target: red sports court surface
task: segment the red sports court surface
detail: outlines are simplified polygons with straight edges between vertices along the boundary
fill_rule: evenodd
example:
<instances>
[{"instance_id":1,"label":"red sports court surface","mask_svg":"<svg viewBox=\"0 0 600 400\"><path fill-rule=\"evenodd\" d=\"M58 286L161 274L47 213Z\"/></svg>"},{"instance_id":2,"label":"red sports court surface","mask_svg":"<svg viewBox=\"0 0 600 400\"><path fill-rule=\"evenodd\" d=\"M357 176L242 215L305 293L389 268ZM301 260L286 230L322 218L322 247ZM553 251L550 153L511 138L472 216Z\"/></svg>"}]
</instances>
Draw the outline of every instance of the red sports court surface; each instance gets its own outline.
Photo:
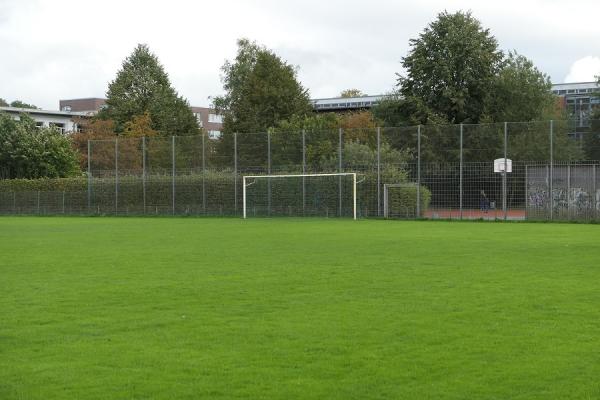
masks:
<instances>
[{"instance_id":1,"label":"red sports court surface","mask_svg":"<svg viewBox=\"0 0 600 400\"><path fill-rule=\"evenodd\" d=\"M504 219L504 214L503 210L495 209L485 211L478 209L463 209L462 214L462 219L483 219L487 220ZM461 219L461 213L459 209L428 209L424 214L425 218L436 219ZM525 220L526 216L525 210L521 209L512 209L507 210L506 217L509 220Z\"/></svg>"}]
</instances>

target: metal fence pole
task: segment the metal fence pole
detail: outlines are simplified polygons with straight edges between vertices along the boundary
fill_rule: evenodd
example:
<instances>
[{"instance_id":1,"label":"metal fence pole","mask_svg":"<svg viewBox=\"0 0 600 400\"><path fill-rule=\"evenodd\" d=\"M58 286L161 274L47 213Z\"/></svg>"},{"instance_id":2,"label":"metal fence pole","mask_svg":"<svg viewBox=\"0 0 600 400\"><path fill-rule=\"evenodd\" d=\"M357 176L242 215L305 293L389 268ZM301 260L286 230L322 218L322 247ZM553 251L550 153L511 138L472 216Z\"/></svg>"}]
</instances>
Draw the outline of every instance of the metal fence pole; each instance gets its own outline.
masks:
<instances>
[{"instance_id":1,"label":"metal fence pole","mask_svg":"<svg viewBox=\"0 0 600 400\"><path fill-rule=\"evenodd\" d=\"M421 125L419 124L417 128L417 206L416 204L417 210L417 217L421 217Z\"/></svg>"},{"instance_id":2,"label":"metal fence pole","mask_svg":"<svg viewBox=\"0 0 600 400\"><path fill-rule=\"evenodd\" d=\"M342 161L342 148L343 132L342 128L339 128L339 132L338 155L338 171L339 173L343 172ZM339 202L338 209L338 213L341 218L342 214L342 178L340 175L338 178L338 192L339 190L338 196Z\"/></svg>"},{"instance_id":3,"label":"metal fence pole","mask_svg":"<svg viewBox=\"0 0 600 400\"><path fill-rule=\"evenodd\" d=\"M502 176L502 195L503 213L503 217L506 222L507 219L507 149L508 131L508 127L507 122L504 122L504 170Z\"/></svg>"},{"instance_id":4,"label":"metal fence pole","mask_svg":"<svg viewBox=\"0 0 600 400\"><path fill-rule=\"evenodd\" d=\"M92 183L91 178L92 180L91 169L91 142L89 139L87 142L87 173L88 177L87 182L88 186L87 191L87 199L88 213L92 212L91 211L91 197Z\"/></svg>"},{"instance_id":5,"label":"metal fence pole","mask_svg":"<svg viewBox=\"0 0 600 400\"><path fill-rule=\"evenodd\" d=\"M463 220L463 125L461 122L460 127L460 152L459 175L460 173L459 180L459 199L460 219Z\"/></svg>"},{"instance_id":6,"label":"metal fence pole","mask_svg":"<svg viewBox=\"0 0 600 400\"><path fill-rule=\"evenodd\" d=\"M118 198L119 192L118 187L119 189L118 165L118 138L116 138L115 141L115 215L118 215Z\"/></svg>"},{"instance_id":7,"label":"metal fence pole","mask_svg":"<svg viewBox=\"0 0 600 400\"><path fill-rule=\"evenodd\" d=\"M594 163L592 173L593 181L592 185L593 189L592 201L593 211L592 217L595 221L597 214L597 205L598 207L597 200L597 165L595 164Z\"/></svg>"},{"instance_id":8,"label":"metal fence pole","mask_svg":"<svg viewBox=\"0 0 600 400\"><path fill-rule=\"evenodd\" d=\"M145 215L146 211L146 137L144 137L146 136L142 137L142 165L143 169L142 174L142 179L143 199L143 212Z\"/></svg>"},{"instance_id":9,"label":"metal fence pole","mask_svg":"<svg viewBox=\"0 0 600 400\"><path fill-rule=\"evenodd\" d=\"M381 173L380 169L381 165L380 155L381 151L381 129L379 126L377 129L377 187L377 216L380 217L381 215Z\"/></svg>"},{"instance_id":10,"label":"metal fence pole","mask_svg":"<svg viewBox=\"0 0 600 400\"><path fill-rule=\"evenodd\" d=\"M302 133L302 173L306 175L306 142L305 131L303 128ZM304 175L302 178L302 190L303 198L302 196L303 211L303 215L305 215L306 211L306 183Z\"/></svg>"},{"instance_id":11,"label":"metal fence pole","mask_svg":"<svg viewBox=\"0 0 600 400\"><path fill-rule=\"evenodd\" d=\"M63 189L62 196L62 213L65 214L65 192Z\"/></svg>"},{"instance_id":12,"label":"metal fence pole","mask_svg":"<svg viewBox=\"0 0 600 400\"><path fill-rule=\"evenodd\" d=\"M592 164L592 180L593 178L592 187L592 204L593 210L592 215L592 219L596 220L597 206L597 181L596 183L597 177L596 164Z\"/></svg>"},{"instance_id":13,"label":"metal fence pole","mask_svg":"<svg viewBox=\"0 0 600 400\"><path fill-rule=\"evenodd\" d=\"M40 212L40 192L38 189L37 194L37 213L39 216Z\"/></svg>"},{"instance_id":14,"label":"metal fence pole","mask_svg":"<svg viewBox=\"0 0 600 400\"><path fill-rule=\"evenodd\" d=\"M267 131L267 172L269 176L271 173L271 133ZM268 206L268 215L271 215L271 202L272 192L271 183L271 179L267 179L268 193Z\"/></svg>"},{"instance_id":15,"label":"metal fence pole","mask_svg":"<svg viewBox=\"0 0 600 400\"><path fill-rule=\"evenodd\" d=\"M171 144L172 150L172 213L174 216L175 212L175 203L176 199L175 194L176 187L175 180L176 171L175 158L175 136L172 136Z\"/></svg>"},{"instance_id":16,"label":"metal fence pole","mask_svg":"<svg viewBox=\"0 0 600 400\"><path fill-rule=\"evenodd\" d=\"M236 216L237 214L238 202L237 197L238 199L237 188L237 177L238 173L237 168L238 168L237 163L237 133L234 133L234 186L234 211Z\"/></svg>"},{"instance_id":17,"label":"metal fence pole","mask_svg":"<svg viewBox=\"0 0 600 400\"><path fill-rule=\"evenodd\" d=\"M570 201L571 197L570 193L571 189L571 167L570 162L567 166L567 214L568 220L571 220L571 210Z\"/></svg>"},{"instance_id":18,"label":"metal fence pole","mask_svg":"<svg viewBox=\"0 0 600 400\"><path fill-rule=\"evenodd\" d=\"M549 187L550 209L550 220L553 220L553 216L554 212L553 207L554 203L553 198L553 119L550 122L550 155L549 178Z\"/></svg>"},{"instance_id":19,"label":"metal fence pole","mask_svg":"<svg viewBox=\"0 0 600 400\"><path fill-rule=\"evenodd\" d=\"M205 135L204 132L201 136L202 146L202 195L203 213L206 214L206 198L205 177L206 172L205 151Z\"/></svg>"}]
</instances>

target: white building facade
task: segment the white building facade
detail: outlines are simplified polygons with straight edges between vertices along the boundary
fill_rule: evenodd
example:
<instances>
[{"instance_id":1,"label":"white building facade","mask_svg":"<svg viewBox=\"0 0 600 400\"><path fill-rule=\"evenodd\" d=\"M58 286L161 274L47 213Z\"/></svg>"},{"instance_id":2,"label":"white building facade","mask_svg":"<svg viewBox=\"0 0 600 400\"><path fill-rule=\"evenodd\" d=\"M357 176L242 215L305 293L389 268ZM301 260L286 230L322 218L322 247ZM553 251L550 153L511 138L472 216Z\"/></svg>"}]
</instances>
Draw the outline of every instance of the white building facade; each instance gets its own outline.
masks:
<instances>
[{"instance_id":1,"label":"white building facade","mask_svg":"<svg viewBox=\"0 0 600 400\"><path fill-rule=\"evenodd\" d=\"M27 115L35 121L38 127L54 127L65 133L78 131L77 119L86 116L86 113L76 112L58 111L9 107L0 107L0 111L11 116L16 120L19 120L23 114Z\"/></svg>"}]
</instances>

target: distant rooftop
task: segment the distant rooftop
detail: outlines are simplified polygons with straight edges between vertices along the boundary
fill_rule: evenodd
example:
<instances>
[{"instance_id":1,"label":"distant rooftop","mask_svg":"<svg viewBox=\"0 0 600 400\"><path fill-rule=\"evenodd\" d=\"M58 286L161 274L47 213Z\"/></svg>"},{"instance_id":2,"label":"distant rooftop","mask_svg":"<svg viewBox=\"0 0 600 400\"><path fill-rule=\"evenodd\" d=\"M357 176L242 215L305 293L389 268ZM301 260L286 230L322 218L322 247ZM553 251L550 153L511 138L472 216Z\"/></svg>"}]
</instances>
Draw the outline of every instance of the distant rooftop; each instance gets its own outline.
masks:
<instances>
[{"instance_id":1,"label":"distant rooftop","mask_svg":"<svg viewBox=\"0 0 600 400\"><path fill-rule=\"evenodd\" d=\"M318 111L332 111L337 110L360 109L370 108L378 104L386 95L373 95L371 96L349 97L348 98L338 97L330 98L312 99L311 101L315 110Z\"/></svg>"},{"instance_id":2,"label":"distant rooftop","mask_svg":"<svg viewBox=\"0 0 600 400\"><path fill-rule=\"evenodd\" d=\"M21 113L41 115L67 116L75 117L76 116L85 116L88 114L84 112L59 111L55 110L33 109L29 108L9 107L0 107L0 111L12 113Z\"/></svg>"}]
</instances>

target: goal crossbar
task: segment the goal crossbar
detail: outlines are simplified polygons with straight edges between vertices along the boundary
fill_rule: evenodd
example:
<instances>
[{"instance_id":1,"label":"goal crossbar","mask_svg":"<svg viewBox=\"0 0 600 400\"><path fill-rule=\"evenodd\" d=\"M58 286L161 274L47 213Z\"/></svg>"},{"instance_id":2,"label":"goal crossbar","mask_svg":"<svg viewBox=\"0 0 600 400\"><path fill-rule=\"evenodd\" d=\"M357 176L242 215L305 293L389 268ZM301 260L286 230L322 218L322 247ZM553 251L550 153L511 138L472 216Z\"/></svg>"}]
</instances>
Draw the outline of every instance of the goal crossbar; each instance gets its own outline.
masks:
<instances>
[{"instance_id":1,"label":"goal crossbar","mask_svg":"<svg viewBox=\"0 0 600 400\"><path fill-rule=\"evenodd\" d=\"M357 220L357 173L318 173L316 174L289 174L267 175L244 175L243 177L243 218L247 219L247 206L246 202L247 198L246 193L246 188L254 183L254 182L247 184L247 179L280 178L308 178L313 177L342 176L352 176L353 185L353 219Z\"/></svg>"}]
</instances>

